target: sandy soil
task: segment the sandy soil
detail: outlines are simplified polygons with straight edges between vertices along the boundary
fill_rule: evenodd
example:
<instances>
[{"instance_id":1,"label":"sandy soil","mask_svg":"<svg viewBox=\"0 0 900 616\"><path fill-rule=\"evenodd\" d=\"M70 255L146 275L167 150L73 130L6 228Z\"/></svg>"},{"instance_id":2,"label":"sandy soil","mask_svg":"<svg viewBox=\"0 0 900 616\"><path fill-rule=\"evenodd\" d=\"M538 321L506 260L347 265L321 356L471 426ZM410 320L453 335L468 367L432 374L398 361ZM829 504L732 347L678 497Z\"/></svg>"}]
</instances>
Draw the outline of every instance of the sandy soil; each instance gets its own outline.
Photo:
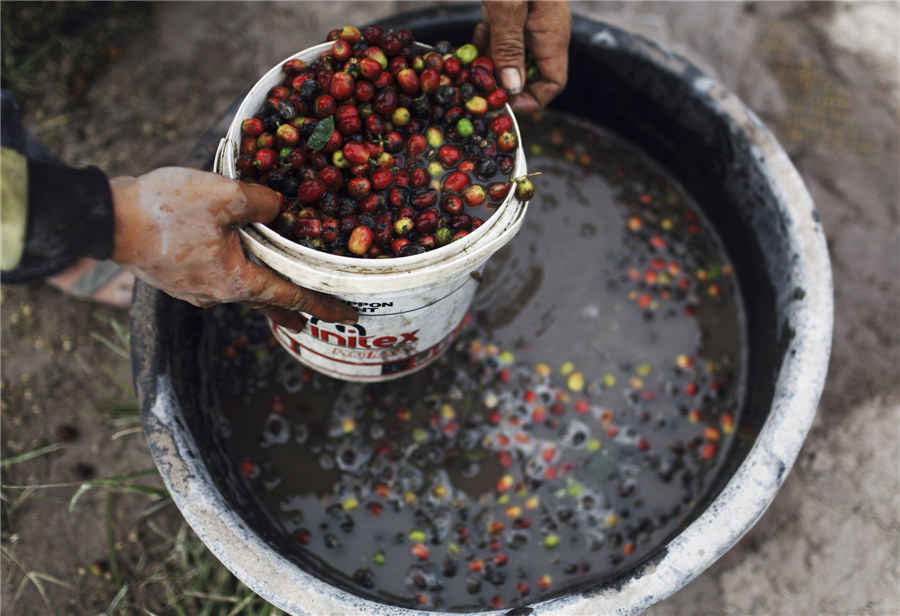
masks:
<instances>
[{"instance_id":1,"label":"sandy soil","mask_svg":"<svg viewBox=\"0 0 900 616\"><path fill-rule=\"evenodd\" d=\"M795 468L767 514L742 541L696 581L652 610L653 614L823 614L900 614L900 473L897 469L900 401L900 216L898 188L898 87L900 48L900 5L893 3L573 3L573 10L642 33L688 58L736 92L776 133L807 182L826 229L835 275L836 325L830 373L815 424ZM27 109L26 123L60 157L74 165L95 164L110 173L136 175L162 165L179 164L208 126L278 60L321 39L327 30L349 19L361 25L414 6L403 2L224 4L192 2L151 4L138 32L124 41L104 71L84 81L78 107ZM112 327L96 315L127 325L128 312L74 300L42 284L2 288L2 444L3 459L60 441L56 427L74 425L79 436L54 453L3 468L4 486L77 483L92 469L96 478L152 468L145 442L128 412L111 413L110 400L126 405L130 397L116 382L130 383L130 364L95 337L116 338ZM116 591L111 574L97 567L108 555L105 525L106 491L90 491L69 514L66 508L75 486L24 491L4 488L2 609L11 614L94 614L107 608ZM147 497L115 492L110 507L113 542L122 555L122 573L136 589L145 570L135 521L152 502ZM158 521L161 526L177 526L179 515L171 506ZM33 579L39 580L53 608L47 608ZM159 486L151 475L143 483Z\"/></svg>"}]
</instances>

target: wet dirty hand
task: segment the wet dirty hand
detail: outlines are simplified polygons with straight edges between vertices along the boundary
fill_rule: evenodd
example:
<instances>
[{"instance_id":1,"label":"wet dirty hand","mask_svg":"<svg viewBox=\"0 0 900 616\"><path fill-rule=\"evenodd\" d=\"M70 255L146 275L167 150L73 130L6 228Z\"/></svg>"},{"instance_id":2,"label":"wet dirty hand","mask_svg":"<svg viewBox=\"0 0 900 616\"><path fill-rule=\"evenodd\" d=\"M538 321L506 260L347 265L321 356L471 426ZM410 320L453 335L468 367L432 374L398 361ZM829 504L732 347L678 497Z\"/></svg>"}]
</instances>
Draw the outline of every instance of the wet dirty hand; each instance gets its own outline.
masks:
<instances>
[{"instance_id":1,"label":"wet dirty hand","mask_svg":"<svg viewBox=\"0 0 900 616\"><path fill-rule=\"evenodd\" d=\"M509 93L511 106L515 111L525 113L533 112L543 108L561 92L567 82L568 48L571 32L571 12L567 2L494 0L482 2L483 21L476 26L472 41L480 52L489 55L493 60L502 85ZM530 83L526 82L526 50L534 56L540 78Z\"/></svg>"},{"instance_id":2,"label":"wet dirty hand","mask_svg":"<svg viewBox=\"0 0 900 616\"><path fill-rule=\"evenodd\" d=\"M183 168L161 168L136 178L118 176L110 181L115 211L115 232L112 259L139 278L174 297L202 307L228 302L245 304L260 310L278 323L292 330L299 330L305 323L298 311L306 312L328 322L355 322L357 317L354 309L338 299L294 285L267 268L248 260L242 250L238 228L252 222L270 222L280 212L281 202L276 193L264 186L244 184L212 173Z\"/></svg>"}]
</instances>

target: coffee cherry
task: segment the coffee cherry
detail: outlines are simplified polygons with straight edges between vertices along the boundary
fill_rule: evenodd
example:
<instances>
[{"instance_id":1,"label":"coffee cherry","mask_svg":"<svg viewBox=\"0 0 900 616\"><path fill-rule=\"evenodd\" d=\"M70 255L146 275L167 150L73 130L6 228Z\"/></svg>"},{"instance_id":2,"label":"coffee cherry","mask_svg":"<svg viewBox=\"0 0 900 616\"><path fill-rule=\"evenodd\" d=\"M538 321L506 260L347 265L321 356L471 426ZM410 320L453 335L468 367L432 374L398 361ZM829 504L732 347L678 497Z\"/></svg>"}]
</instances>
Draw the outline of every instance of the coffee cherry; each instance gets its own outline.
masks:
<instances>
[{"instance_id":1,"label":"coffee cherry","mask_svg":"<svg viewBox=\"0 0 900 616\"><path fill-rule=\"evenodd\" d=\"M382 49L375 46L367 48L364 52L364 56L373 59L379 63L383 71L388 70L388 61L387 57Z\"/></svg>"},{"instance_id":2,"label":"coffee cherry","mask_svg":"<svg viewBox=\"0 0 900 616\"><path fill-rule=\"evenodd\" d=\"M496 82L492 74L492 73L481 67L473 67L470 71L470 81L475 87L483 92L492 92L496 87Z\"/></svg>"},{"instance_id":3,"label":"coffee cherry","mask_svg":"<svg viewBox=\"0 0 900 616\"><path fill-rule=\"evenodd\" d=\"M446 194L441 198L440 205L441 209L448 214L455 215L463 212L463 201L459 196L452 194Z\"/></svg>"},{"instance_id":4,"label":"coffee cherry","mask_svg":"<svg viewBox=\"0 0 900 616\"><path fill-rule=\"evenodd\" d=\"M395 166L396 164L394 157L389 153L383 152L377 157L376 164L380 167L391 168Z\"/></svg>"},{"instance_id":5,"label":"coffee cherry","mask_svg":"<svg viewBox=\"0 0 900 616\"><path fill-rule=\"evenodd\" d=\"M327 117L333 115L336 109L336 101L331 95L325 94L317 97L314 104L314 111L317 116L321 118Z\"/></svg>"},{"instance_id":6,"label":"coffee cherry","mask_svg":"<svg viewBox=\"0 0 900 616\"><path fill-rule=\"evenodd\" d=\"M373 171L370 177L372 188L377 191L385 190L390 187L394 180L393 173L388 169L383 167Z\"/></svg>"},{"instance_id":7,"label":"coffee cherry","mask_svg":"<svg viewBox=\"0 0 900 616\"><path fill-rule=\"evenodd\" d=\"M293 229L294 236L299 239L311 239L319 237L321 235L322 229L321 222L316 218L308 217L296 218Z\"/></svg>"},{"instance_id":8,"label":"coffee cherry","mask_svg":"<svg viewBox=\"0 0 900 616\"><path fill-rule=\"evenodd\" d=\"M290 94L290 90L287 88L281 85L272 87L267 95L267 99L275 99L277 106L277 102L286 99Z\"/></svg>"},{"instance_id":9,"label":"coffee cherry","mask_svg":"<svg viewBox=\"0 0 900 616\"><path fill-rule=\"evenodd\" d=\"M442 145L443 141L443 135L441 129L435 126L431 126L426 129L425 138L428 146L432 148L436 148Z\"/></svg>"},{"instance_id":10,"label":"coffee cherry","mask_svg":"<svg viewBox=\"0 0 900 616\"><path fill-rule=\"evenodd\" d=\"M347 99L354 94L355 82L354 78L346 72L337 72L333 74L330 86L330 93L333 98L338 101L342 101Z\"/></svg>"},{"instance_id":11,"label":"coffee cherry","mask_svg":"<svg viewBox=\"0 0 900 616\"><path fill-rule=\"evenodd\" d=\"M414 228L417 233L424 234L431 233L436 230L439 216L437 210L432 208L428 208L417 213L413 221L414 223Z\"/></svg>"},{"instance_id":12,"label":"coffee cherry","mask_svg":"<svg viewBox=\"0 0 900 616\"><path fill-rule=\"evenodd\" d=\"M436 190L432 188L416 193L413 197L411 202L413 207L417 210L422 210L436 204L438 199L438 194Z\"/></svg>"},{"instance_id":13,"label":"coffee cherry","mask_svg":"<svg viewBox=\"0 0 900 616\"><path fill-rule=\"evenodd\" d=\"M515 134L509 131L505 131L499 135L497 139L497 148L503 152L512 152L516 147L518 142Z\"/></svg>"},{"instance_id":14,"label":"coffee cherry","mask_svg":"<svg viewBox=\"0 0 900 616\"><path fill-rule=\"evenodd\" d=\"M419 156L424 153L427 147L427 142L425 136L421 135L412 135L407 142L407 155L411 157Z\"/></svg>"},{"instance_id":15,"label":"coffee cherry","mask_svg":"<svg viewBox=\"0 0 900 616\"><path fill-rule=\"evenodd\" d=\"M411 193L408 186L400 185L395 185L390 190L388 196L388 200L391 205L398 208L409 204Z\"/></svg>"},{"instance_id":16,"label":"coffee cherry","mask_svg":"<svg viewBox=\"0 0 900 616\"><path fill-rule=\"evenodd\" d=\"M374 97L375 91L375 87L371 82L363 80L357 80L354 90L354 97L361 102L368 102Z\"/></svg>"},{"instance_id":17,"label":"coffee cherry","mask_svg":"<svg viewBox=\"0 0 900 616\"><path fill-rule=\"evenodd\" d=\"M360 225L354 228L349 237L347 247L350 252L356 255L360 256L366 253L372 245L374 238L373 230L365 226Z\"/></svg>"},{"instance_id":18,"label":"coffee cherry","mask_svg":"<svg viewBox=\"0 0 900 616\"><path fill-rule=\"evenodd\" d=\"M337 219L332 217L324 219L321 223L321 234L320 236L323 241L327 243L332 243L337 239L339 223Z\"/></svg>"},{"instance_id":19,"label":"coffee cherry","mask_svg":"<svg viewBox=\"0 0 900 616\"><path fill-rule=\"evenodd\" d=\"M379 45L384 34L384 31L382 27L378 25L370 25L363 30L362 35L363 40L371 45Z\"/></svg>"},{"instance_id":20,"label":"coffee cherry","mask_svg":"<svg viewBox=\"0 0 900 616\"><path fill-rule=\"evenodd\" d=\"M351 44L344 40L340 39L333 43L331 50L331 53L334 59L342 62L348 60L352 54L352 49Z\"/></svg>"},{"instance_id":21,"label":"coffee cherry","mask_svg":"<svg viewBox=\"0 0 900 616\"><path fill-rule=\"evenodd\" d=\"M370 81L373 82L377 80L383 70L383 68L380 62L370 57L364 57L359 59L358 64L361 76Z\"/></svg>"},{"instance_id":22,"label":"coffee cherry","mask_svg":"<svg viewBox=\"0 0 900 616\"><path fill-rule=\"evenodd\" d=\"M437 246L443 246L450 243L453 234L452 230L448 227L440 227L434 234L434 241Z\"/></svg>"},{"instance_id":23,"label":"coffee cherry","mask_svg":"<svg viewBox=\"0 0 900 616\"><path fill-rule=\"evenodd\" d=\"M406 126L409 122L411 117L409 111L404 107L397 107L393 112L390 117L393 124L397 127L401 127Z\"/></svg>"},{"instance_id":24,"label":"coffee cherry","mask_svg":"<svg viewBox=\"0 0 900 616\"><path fill-rule=\"evenodd\" d=\"M430 68L425 68L419 77L419 83L421 91L427 94L433 93L437 91L440 85L440 76L437 70Z\"/></svg>"},{"instance_id":25,"label":"coffee cherry","mask_svg":"<svg viewBox=\"0 0 900 616\"><path fill-rule=\"evenodd\" d=\"M469 178L465 173L457 171L450 174L444 178L443 185L443 190L450 192L458 192L469 184Z\"/></svg>"},{"instance_id":26,"label":"coffee cherry","mask_svg":"<svg viewBox=\"0 0 900 616\"><path fill-rule=\"evenodd\" d=\"M239 154L253 156L257 151L259 149L257 140L258 138L248 135L244 135L241 139L239 150Z\"/></svg>"},{"instance_id":27,"label":"coffee cherry","mask_svg":"<svg viewBox=\"0 0 900 616\"><path fill-rule=\"evenodd\" d=\"M488 181L496 174L498 166L496 160L487 155L481 155L475 162L474 174L481 180Z\"/></svg>"},{"instance_id":28,"label":"coffee cherry","mask_svg":"<svg viewBox=\"0 0 900 616\"><path fill-rule=\"evenodd\" d=\"M466 230L470 230L472 223L472 219L468 214L462 213L452 217L450 221L450 227L453 231Z\"/></svg>"},{"instance_id":29,"label":"coffee cherry","mask_svg":"<svg viewBox=\"0 0 900 616\"><path fill-rule=\"evenodd\" d=\"M391 241L390 245L390 249L392 253L396 256L400 256L402 249L406 246L410 244L410 242L407 238L399 237Z\"/></svg>"},{"instance_id":30,"label":"coffee cherry","mask_svg":"<svg viewBox=\"0 0 900 616\"><path fill-rule=\"evenodd\" d=\"M305 61L298 59L292 59L287 61L283 64L282 69L287 76L294 76L307 70L307 65Z\"/></svg>"},{"instance_id":31,"label":"coffee cherry","mask_svg":"<svg viewBox=\"0 0 900 616\"><path fill-rule=\"evenodd\" d=\"M351 142L344 145L342 149L342 152L345 158L352 164L364 164L368 162L370 157L370 153L366 147L360 144Z\"/></svg>"},{"instance_id":32,"label":"coffee cherry","mask_svg":"<svg viewBox=\"0 0 900 616\"><path fill-rule=\"evenodd\" d=\"M276 143L275 135L269 132L265 132L260 135L256 138L257 149L268 148L274 148Z\"/></svg>"},{"instance_id":33,"label":"coffee cherry","mask_svg":"<svg viewBox=\"0 0 900 616\"><path fill-rule=\"evenodd\" d=\"M261 119L255 118L251 118L243 121L241 127L242 132L252 137L257 137L265 131L265 126Z\"/></svg>"},{"instance_id":34,"label":"coffee cherry","mask_svg":"<svg viewBox=\"0 0 900 616\"><path fill-rule=\"evenodd\" d=\"M388 33L383 38L381 42L381 48L386 56L391 57L400 54L403 46L401 39L394 33Z\"/></svg>"},{"instance_id":35,"label":"coffee cherry","mask_svg":"<svg viewBox=\"0 0 900 616\"><path fill-rule=\"evenodd\" d=\"M508 182L496 182L498 183L491 184L488 189L487 194L491 202L496 203L500 203L505 200L511 188L511 184Z\"/></svg>"},{"instance_id":36,"label":"coffee cherry","mask_svg":"<svg viewBox=\"0 0 900 616\"><path fill-rule=\"evenodd\" d=\"M380 115L374 114L365 119L366 129L371 136L376 137L382 134L385 129L385 121Z\"/></svg>"},{"instance_id":37,"label":"coffee cherry","mask_svg":"<svg viewBox=\"0 0 900 616\"><path fill-rule=\"evenodd\" d=\"M306 180L301 184L297 194L298 199L303 203L310 203L318 201L324 194L326 189L326 186L324 182L318 179L314 179L312 180Z\"/></svg>"},{"instance_id":38,"label":"coffee cherry","mask_svg":"<svg viewBox=\"0 0 900 616\"><path fill-rule=\"evenodd\" d=\"M414 189L424 188L430 184L430 175L424 168L418 167L410 171L410 177L409 186Z\"/></svg>"},{"instance_id":39,"label":"coffee cherry","mask_svg":"<svg viewBox=\"0 0 900 616\"><path fill-rule=\"evenodd\" d=\"M486 98L490 109L495 110L503 108L508 103L508 98L506 92L501 88L496 88L488 94Z\"/></svg>"},{"instance_id":40,"label":"coffee cherry","mask_svg":"<svg viewBox=\"0 0 900 616\"><path fill-rule=\"evenodd\" d=\"M473 96L466 101L465 108L471 113L475 115L482 115L488 112L488 105L486 99L480 96Z\"/></svg>"},{"instance_id":41,"label":"coffee cherry","mask_svg":"<svg viewBox=\"0 0 900 616\"><path fill-rule=\"evenodd\" d=\"M289 210L282 210L276 218L273 224L276 231L284 237L290 237L294 231L294 225L297 219L294 213Z\"/></svg>"},{"instance_id":42,"label":"coffee cherry","mask_svg":"<svg viewBox=\"0 0 900 616\"><path fill-rule=\"evenodd\" d=\"M236 161L236 166L242 178L253 177L257 175L257 169L254 163L254 155L242 154Z\"/></svg>"},{"instance_id":43,"label":"coffee cherry","mask_svg":"<svg viewBox=\"0 0 900 616\"><path fill-rule=\"evenodd\" d=\"M278 162L278 154L273 148L264 148L257 151L254 156L254 163L259 173L264 173L274 167Z\"/></svg>"},{"instance_id":44,"label":"coffee cherry","mask_svg":"<svg viewBox=\"0 0 900 616\"><path fill-rule=\"evenodd\" d=\"M460 195L464 202L470 207L476 207L484 203L486 198L486 194L483 187L477 184L473 184L466 187L461 191Z\"/></svg>"},{"instance_id":45,"label":"coffee cherry","mask_svg":"<svg viewBox=\"0 0 900 616\"><path fill-rule=\"evenodd\" d=\"M404 68L395 75L396 82L403 92L410 94L416 94L419 90L419 76L412 68Z\"/></svg>"},{"instance_id":46,"label":"coffee cherry","mask_svg":"<svg viewBox=\"0 0 900 616\"><path fill-rule=\"evenodd\" d=\"M455 146L449 145L445 145L440 147L437 153L438 159L445 168L451 169L457 166L461 158L460 150Z\"/></svg>"},{"instance_id":47,"label":"coffee cherry","mask_svg":"<svg viewBox=\"0 0 900 616\"><path fill-rule=\"evenodd\" d=\"M381 211L384 206L384 198L379 193L369 192L361 197L359 201L358 208L361 213L373 214L373 215Z\"/></svg>"},{"instance_id":48,"label":"coffee cherry","mask_svg":"<svg viewBox=\"0 0 900 616\"><path fill-rule=\"evenodd\" d=\"M396 220L393 225L393 230L396 235L400 237L404 237L414 230L414 224L413 220L407 217L401 217Z\"/></svg>"},{"instance_id":49,"label":"coffee cherry","mask_svg":"<svg viewBox=\"0 0 900 616\"><path fill-rule=\"evenodd\" d=\"M306 101L313 101L321 94L322 89L317 79L307 78L301 84L298 90L301 98Z\"/></svg>"},{"instance_id":50,"label":"coffee cherry","mask_svg":"<svg viewBox=\"0 0 900 616\"><path fill-rule=\"evenodd\" d=\"M358 117L352 117L339 121L337 124L337 130L340 135L347 136L353 135L360 132L362 128L362 120Z\"/></svg>"},{"instance_id":51,"label":"coffee cherry","mask_svg":"<svg viewBox=\"0 0 900 616\"><path fill-rule=\"evenodd\" d=\"M332 133L328 141L322 149L322 152L328 153L332 153L336 151L340 150L343 144L343 136L339 130L335 129Z\"/></svg>"},{"instance_id":52,"label":"coffee cherry","mask_svg":"<svg viewBox=\"0 0 900 616\"><path fill-rule=\"evenodd\" d=\"M524 179L526 180L516 181L516 197L521 201L529 201L534 195L534 186L530 180Z\"/></svg>"},{"instance_id":53,"label":"coffee cherry","mask_svg":"<svg viewBox=\"0 0 900 616\"><path fill-rule=\"evenodd\" d=\"M474 132L474 128L472 122L467 118L460 118L456 125L456 129L460 136L464 138L470 137Z\"/></svg>"},{"instance_id":54,"label":"coffee cherry","mask_svg":"<svg viewBox=\"0 0 900 616\"><path fill-rule=\"evenodd\" d=\"M347 191L349 195L357 199L369 193L371 185L368 179L364 177L354 177L347 182Z\"/></svg>"},{"instance_id":55,"label":"coffee cherry","mask_svg":"<svg viewBox=\"0 0 900 616\"><path fill-rule=\"evenodd\" d=\"M279 148L294 146L298 144L300 139L300 133L296 128L288 124L283 124L278 129L276 133L276 140Z\"/></svg>"},{"instance_id":56,"label":"coffee cherry","mask_svg":"<svg viewBox=\"0 0 900 616\"><path fill-rule=\"evenodd\" d=\"M390 117L394 110L397 109L399 103L396 91L388 88L384 88L376 92L372 100L372 106L375 111L384 117Z\"/></svg>"},{"instance_id":57,"label":"coffee cherry","mask_svg":"<svg viewBox=\"0 0 900 616\"><path fill-rule=\"evenodd\" d=\"M343 175L337 167L333 166L328 166L318 172L318 179L322 181L325 184L326 188L336 191L342 187L343 183Z\"/></svg>"},{"instance_id":58,"label":"coffee cherry","mask_svg":"<svg viewBox=\"0 0 900 616\"><path fill-rule=\"evenodd\" d=\"M355 27L351 25L345 25L340 31L340 38L345 41L347 41L350 45L354 45L360 41L362 37L360 31Z\"/></svg>"},{"instance_id":59,"label":"coffee cherry","mask_svg":"<svg viewBox=\"0 0 900 616\"><path fill-rule=\"evenodd\" d=\"M455 55L459 60L463 66L469 66L478 55L477 47L470 43L461 46L456 50Z\"/></svg>"}]
</instances>

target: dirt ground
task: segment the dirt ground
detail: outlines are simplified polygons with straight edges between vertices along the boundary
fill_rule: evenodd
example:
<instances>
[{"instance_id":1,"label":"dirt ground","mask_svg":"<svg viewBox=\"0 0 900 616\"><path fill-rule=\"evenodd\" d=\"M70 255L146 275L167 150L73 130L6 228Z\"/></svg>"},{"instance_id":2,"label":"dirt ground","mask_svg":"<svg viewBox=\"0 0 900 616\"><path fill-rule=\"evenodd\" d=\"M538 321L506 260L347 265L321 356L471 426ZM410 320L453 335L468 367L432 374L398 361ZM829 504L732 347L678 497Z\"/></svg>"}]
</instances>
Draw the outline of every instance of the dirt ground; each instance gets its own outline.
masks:
<instances>
[{"instance_id":1,"label":"dirt ground","mask_svg":"<svg viewBox=\"0 0 900 616\"><path fill-rule=\"evenodd\" d=\"M689 59L737 93L774 131L806 181L824 223L834 270L836 322L829 376L813 429L787 482L764 517L736 546L698 579L651 610L651 614L900 614L900 300L900 120L900 7L898 3L707 2L572 2L573 11L646 35ZM14 614L176 613L165 593L184 593L167 553L183 549L184 523L167 500L124 484L159 487L134 407L129 364L116 331L128 324L128 311L75 300L42 283L21 287L3 286L0 300L2 395L2 613ZM31 69L43 75L21 94L26 125L60 158L76 166L94 164L111 174L137 175L163 165L180 164L206 128L279 59L319 41L330 28L351 22L362 25L397 12L430 4L397 2L185 3L123 4L92 16L93 30L63 30L61 50L33 58ZM114 485L94 487L70 506L77 489L86 479L118 477ZM81 36L100 43L102 51L90 56L74 43ZM221 613L241 608L233 599ZM585 78L575 66L569 79ZM53 79L61 71L73 79Z\"/></svg>"}]
</instances>

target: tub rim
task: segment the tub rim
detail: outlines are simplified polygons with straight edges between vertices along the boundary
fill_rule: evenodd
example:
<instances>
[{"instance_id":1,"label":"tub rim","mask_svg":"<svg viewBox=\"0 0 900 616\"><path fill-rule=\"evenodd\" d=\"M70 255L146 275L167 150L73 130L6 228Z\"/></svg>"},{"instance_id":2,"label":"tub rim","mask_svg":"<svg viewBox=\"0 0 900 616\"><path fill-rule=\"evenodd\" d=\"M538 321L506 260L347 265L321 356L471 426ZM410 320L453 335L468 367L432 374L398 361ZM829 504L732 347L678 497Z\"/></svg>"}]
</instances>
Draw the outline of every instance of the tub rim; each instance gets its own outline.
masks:
<instances>
[{"instance_id":1,"label":"tub rim","mask_svg":"<svg viewBox=\"0 0 900 616\"><path fill-rule=\"evenodd\" d=\"M783 149L759 119L733 94L714 79L700 73L694 65L654 43L602 22L594 22L594 39L610 45L624 45L660 70L690 77L690 89L744 137L769 182L790 243L785 252L798 255L789 268L792 286L804 290L803 296L794 298L786 309L786 322L794 331L784 355L775 384L772 407L748 454L710 505L656 556L620 579L529 605L520 614L547 615L638 614L677 591L707 569L753 527L770 505L796 459L813 420L827 373L833 326L833 284L825 237L808 190ZM179 424L181 408L168 374L160 373L151 381L147 363L135 352L135 377L144 425L151 451L173 500L196 533L223 564L263 598L291 614L354 614L414 616L431 612L379 603L340 589L303 570L268 546L227 504L216 488L192 435ZM138 284L132 314L141 303L160 307L167 299L147 285ZM153 344L146 334L134 337L152 349ZM490 610L479 614L504 614L509 610Z\"/></svg>"}]
</instances>

